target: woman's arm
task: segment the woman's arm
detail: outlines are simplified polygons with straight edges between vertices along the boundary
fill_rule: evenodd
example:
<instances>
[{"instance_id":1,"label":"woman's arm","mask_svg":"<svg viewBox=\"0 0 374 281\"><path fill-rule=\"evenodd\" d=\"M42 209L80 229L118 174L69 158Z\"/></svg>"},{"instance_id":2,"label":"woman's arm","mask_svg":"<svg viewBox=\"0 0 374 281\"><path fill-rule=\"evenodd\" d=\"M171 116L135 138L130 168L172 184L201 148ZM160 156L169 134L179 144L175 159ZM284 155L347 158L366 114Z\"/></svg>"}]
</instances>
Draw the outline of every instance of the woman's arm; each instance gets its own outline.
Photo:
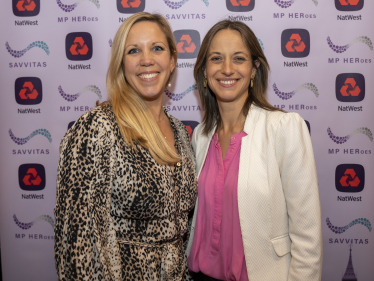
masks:
<instances>
[{"instance_id":1,"label":"woman's arm","mask_svg":"<svg viewBox=\"0 0 374 281\"><path fill-rule=\"evenodd\" d=\"M55 258L58 280L116 280L112 270L116 263L112 258L117 258L117 273L120 273L118 249L116 245L115 236L110 217L110 200L112 176L112 146L102 122L98 121L94 114L88 113L81 117L63 139L60 146L60 156L58 168L57 187L57 194L55 210Z\"/></svg>"},{"instance_id":2,"label":"woman's arm","mask_svg":"<svg viewBox=\"0 0 374 281\"><path fill-rule=\"evenodd\" d=\"M290 281L306 281L311 280L316 281L321 279L322 261L322 240L321 217L318 183L314 157L312 145L308 129L304 120L296 113L284 114L277 129L275 140L276 154L280 172L282 184L286 201L289 220L289 234L292 242L291 247L291 261L288 279Z\"/></svg>"}]
</instances>

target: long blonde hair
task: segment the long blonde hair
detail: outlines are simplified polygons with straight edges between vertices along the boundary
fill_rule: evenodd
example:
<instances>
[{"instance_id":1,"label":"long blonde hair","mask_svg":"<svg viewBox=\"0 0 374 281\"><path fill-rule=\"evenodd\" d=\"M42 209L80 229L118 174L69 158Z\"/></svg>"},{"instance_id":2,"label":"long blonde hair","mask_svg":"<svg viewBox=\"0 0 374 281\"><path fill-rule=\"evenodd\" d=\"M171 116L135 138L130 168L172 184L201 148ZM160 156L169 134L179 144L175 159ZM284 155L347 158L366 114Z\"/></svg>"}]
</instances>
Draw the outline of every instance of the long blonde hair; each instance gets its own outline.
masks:
<instances>
[{"instance_id":1,"label":"long blonde hair","mask_svg":"<svg viewBox=\"0 0 374 281\"><path fill-rule=\"evenodd\" d=\"M110 61L106 79L107 89L109 100L111 104L123 138L125 142L129 144L137 151L135 142L139 144L150 152L153 158L161 165L169 164L173 164L179 161L180 157L170 148L157 124L155 119L142 99L139 95L128 83L125 78L123 59L127 37L132 26L137 23L143 21L148 21L157 23L165 35L169 46L170 54L176 62L177 58L176 45L171 28L165 18L161 15L142 12L133 15L124 21L118 30L114 38L111 50ZM171 80L171 74L167 83Z\"/></svg>"}]
</instances>

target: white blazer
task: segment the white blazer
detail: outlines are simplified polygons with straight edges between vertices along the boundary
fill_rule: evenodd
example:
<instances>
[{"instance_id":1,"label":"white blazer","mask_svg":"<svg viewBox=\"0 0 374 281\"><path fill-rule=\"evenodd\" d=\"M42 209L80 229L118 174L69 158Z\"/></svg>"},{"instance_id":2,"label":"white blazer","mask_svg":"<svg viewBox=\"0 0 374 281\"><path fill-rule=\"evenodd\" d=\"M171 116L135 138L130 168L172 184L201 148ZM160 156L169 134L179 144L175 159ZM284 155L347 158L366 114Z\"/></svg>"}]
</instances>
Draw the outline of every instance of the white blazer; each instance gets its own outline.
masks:
<instances>
[{"instance_id":1,"label":"white blazer","mask_svg":"<svg viewBox=\"0 0 374 281\"><path fill-rule=\"evenodd\" d=\"M242 137L238 182L238 203L241 232L249 281L321 281L322 261L322 237L320 204L317 177L313 152L310 136L304 120L296 113L285 113L277 111L267 111L252 104L243 127L248 136ZM215 131L215 128L206 136L202 134L202 128L201 124L195 128L192 143L196 157L196 169L199 176L206 158L210 142ZM193 218L190 237L187 247L187 255L190 254L194 234L198 204L197 200Z\"/></svg>"}]
</instances>

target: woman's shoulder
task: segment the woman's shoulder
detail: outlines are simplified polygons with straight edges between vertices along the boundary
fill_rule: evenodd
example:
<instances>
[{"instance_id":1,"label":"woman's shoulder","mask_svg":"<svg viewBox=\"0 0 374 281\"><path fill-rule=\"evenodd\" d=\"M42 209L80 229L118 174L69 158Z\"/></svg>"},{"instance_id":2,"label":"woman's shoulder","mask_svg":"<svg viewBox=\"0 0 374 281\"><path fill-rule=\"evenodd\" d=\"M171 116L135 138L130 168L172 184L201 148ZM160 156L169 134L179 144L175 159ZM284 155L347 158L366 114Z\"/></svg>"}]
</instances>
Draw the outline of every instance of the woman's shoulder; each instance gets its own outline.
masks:
<instances>
[{"instance_id":1,"label":"woman's shoulder","mask_svg":"<svg viewBox=\"0 0 374 281\"><path fill-rule=\"evenodd\" d=\"M286 112L278 110L274 110L272 111L264 109L257 107L257 111L258 109L262 115L266 116L266 122L268 126L276 128L287 126L292 126L298 124L302 124L306 122L304 120L298 113L294 112Z\"/></svg>"},{"instance_id":2,"label":"woman's shoulder","mask_svg":"<svg viewBox=\"0 0 374 281\"><path fill-rule=\"evenodd\" d=\"M88 138L93 139L99 135L100 131L113 131L116 122L115 117L110 104L104 103L103 105L97 106L83 114L66 133L62 141L69 139L74 138Z\"/></svg>"}]
</instances>

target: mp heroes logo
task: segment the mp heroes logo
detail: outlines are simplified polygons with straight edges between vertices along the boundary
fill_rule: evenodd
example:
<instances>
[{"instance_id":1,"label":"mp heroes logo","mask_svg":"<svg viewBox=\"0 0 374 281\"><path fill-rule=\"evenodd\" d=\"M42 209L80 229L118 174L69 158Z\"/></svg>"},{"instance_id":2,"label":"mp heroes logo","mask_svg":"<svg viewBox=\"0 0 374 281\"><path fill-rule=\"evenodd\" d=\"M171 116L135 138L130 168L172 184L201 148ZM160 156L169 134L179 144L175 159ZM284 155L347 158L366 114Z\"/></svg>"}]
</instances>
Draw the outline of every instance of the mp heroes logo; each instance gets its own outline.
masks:
<instances>
[{"instance_id":1,"label":"mp heroes logo","mask_svg":"<svg viewBox=\"0 0 374 281\"><path fill-rule=\"evenodd\" d=\"M226 0L226 6L229 11L236 12L245 12L252 11L254 8L255 4L255 0Z\"/></svg>"},{"instance_id":2,"label":"mp heroes logo","mask_svg":"<svg viewBox=\"0 0 374 281\"><path fill-rule=\"evenodd\" d=\"M37 191L42 190L44 189L46 184L45 169L43 165L34 163L32 164L23 164L19 166L18 173L19 184L21 189L27 191Z\"/></svg>"},{"instance_id":3,"label":"mp heroes logo","mask_svg":"<svg viewBox=\"0 0 374 281\"><path fill-rule=\"evenodd\" d=\"M283 92L279 90L275 83L273 85L273 89L276 95L283 100L287 100L293 97L297 92L302 90L305 89L309 90L314 93L314 94L317 98L319 96L319 92L317 87L312 83L306 83L302 84L297 88L293 91L289 92Z\"/></svg>"},{"instance_id":4,"label":"mp heroes logo","mask_svg":"<svg viewBox=\"0 0 374 281\"><path fill-rule=\"evenodd\" d=\"M127 14L131 14L144 11L145 7L145 4L146 0L117 0L117 8L118 12Z\"/></svg>"},{"instance_id":5,"label":"mp heroes logo","mask_svg":"<svg viewBox=\"0 0 374 281\"><path fill-rule=\"evenodd\" d=\"M41 103L42 99L42 83L40 79L36 77L21 77L16 79L15 84L15 98L17 103L23 105L33 105Z\"/></svg>"},{"instance_id":6,"label":"mp heroes logo","mask_svg":"<svg viewBox=\"0 0 374 281\"><path fill-rule=\"evenodd\" d=\"M348 141L350 138L359 133L365 135L369 138L372 143L373 140L373 136L371 130L366 127L362 127L358 128L348 135L343 137L335 136L332 132L331 128L329 127L328 126L327 132L331 140L337 144L342 144Z\"/></svg>"},{"instance_id":7,"label":"mp heroes logo","mask_svg":"<svg viewBox=\"0 0 374 281\"><path fill-rule=\"evenodd\" d=\"M358 164L341 164L336 167L335 176L335 185L337 190L341 192L353 193L360 192L364 189L365 181L365 170L363 166Z\"/></svg>"},{"instance_id":8,"label":"mp heroes logo","mask_svg":"<svg viewBox=\"0 0 374 281\"><path fill-rule=\"evenodd\" d=\"M298 58L307 57L310 52L310 36L309 32L305 29L287 29L282 32L281 37L281 49L283 56L290 58Z\"/></svg>"},{"instance_id":9,"label":"mp heroes logo","mask_svg":"<svg viewBox=\"0 0 374 281\"><path fill-rule=\"evenodd\" d=\"M287 8L291 6L291 5L297 1L297 0L284 1L280 0L275 0L275 2L279 7L283 8ZM312 0L316 7L318 5L318 1L316 0Z\"/></svg>"},{"instance_id":10,"label":"mp heroes logo","mask_svg":"<svg viewBox=\"0 0 374 281\"><path fill-rule=\"evenodd\" d=\"M335 6L337 10L342 11L357 11L362 9L364 5L364 0L335 0Z\"/></svg>"},{"instance_id":11,"label":"mp heroes logo","mask_svg":"<svg viewBox=\"0 0 374 281\"><path fill-rule=\"evenodd\" d=\"M345 102L357 102L362 101L365 97L365 79L363 75L359 73L342 73L337 76L335 85L336 93L336 97L338 101Z\"/></svg>"},{"instance_id":12,"label":"mp heroes logo","mask_svg":"<svg viewBox=\"0 0 374 281\"><path fill-rule=\"evenodd\" d=\"M192 138L193 132L196 126L200 124L199 123L195 121L182 121L182 122L186 127L190 136L190 140L192 140Z\"/></svg>"},{"instance_id":13,"label":"mp heroes logo","mask_svg":"<svg viewBox=\"0 0 374 281\"><path fill-rule=\"evenodd\" d=\"M70 5L66 5L61 2L61 0L57 0L57 3L60 8L64 11L66 12L70 12L74 10L78 5L79 4L85 0L79 0L75 3ZM89 2L93 3L99 9L100 7L99 0L89 0Z\"/></svg>"},{"instance_id":14,"label":"mp heroes logo","mask_svg":"<svg viewBox=\"0 0 374 281\"><path fill-rule=\"evenodd\" d=\"M181 59L189 59L196 58L200 48L200 35L198 31L194 30L178 30L173 32L175 40L177 43L178 58Z\"/></svg>"},{"instance_id":15,"label":"mp heroes logo","mask_svg":"<svg viewBox=\"0 0 374 281\"><path fill-rule=\"evenodd\" d=\"M64 92L61 86L58 87L58 90L61 96L67 101L72 102L78 99L79 96L88 91L95 93L99 98L100 100L102 97L101 92L99 88L97 86L93 85L89 85L85 87L81 90L81 91L73 95L68 94Z\"/></svg>"},{"instance_id":16,"label":"mp heroes logo","mask_svg":"<svg viewBox=\"0 0 374 281\"><path fill-rule=\"evenodd\" d=\"M55 223L53 219L48 215L43 215L38 217L33 221L29 223L26 223L20 222L17 218L15 214L13 215L13 219L17 226L24 230L28 230L29 229L35 224L40 221L45 221L51 225L53 229ZM38 239L37 237L36 239Z\"/></svg>"},{"instance_id":17,"label":"mp heroes logo","mask_svg":"<svg viewBox=\"0 0 374 281\"><path fill-rule=\"evenodd\" d=\"M40 0L12 0L12 6L14 15L20 17L30 17L38 15L40 11Z\"/></svg>"},{"instance_id":18,"label":"mp heroes logo","mask_svg":"<svg viewBox=\"0 0 374 281\"><path fill-rule=\"evenodd\" d=\"M360 42L368 46L371 51L373 50L373 46L372 42L370 38L366 36L360 36L353 39L349 44L342 46L334 45L331 40L329 36L327 38L327 42L330 48L336 53L342 53L348 50L348 48L357 43Z\"/></svg>"},{"instance_id":19,"label":"mp heroes logo","mask_svg":"<svg viewBox=\"0 0 374 281\"><path fill-rule=\"evenodd\" d=\"M92 58L93 50L93 46L92 37L90 33L86 32L73 32L66 35L65 45L66 55L69 60L76 61L83 61L88 60Z\"/></svg>"}]
</instances>

